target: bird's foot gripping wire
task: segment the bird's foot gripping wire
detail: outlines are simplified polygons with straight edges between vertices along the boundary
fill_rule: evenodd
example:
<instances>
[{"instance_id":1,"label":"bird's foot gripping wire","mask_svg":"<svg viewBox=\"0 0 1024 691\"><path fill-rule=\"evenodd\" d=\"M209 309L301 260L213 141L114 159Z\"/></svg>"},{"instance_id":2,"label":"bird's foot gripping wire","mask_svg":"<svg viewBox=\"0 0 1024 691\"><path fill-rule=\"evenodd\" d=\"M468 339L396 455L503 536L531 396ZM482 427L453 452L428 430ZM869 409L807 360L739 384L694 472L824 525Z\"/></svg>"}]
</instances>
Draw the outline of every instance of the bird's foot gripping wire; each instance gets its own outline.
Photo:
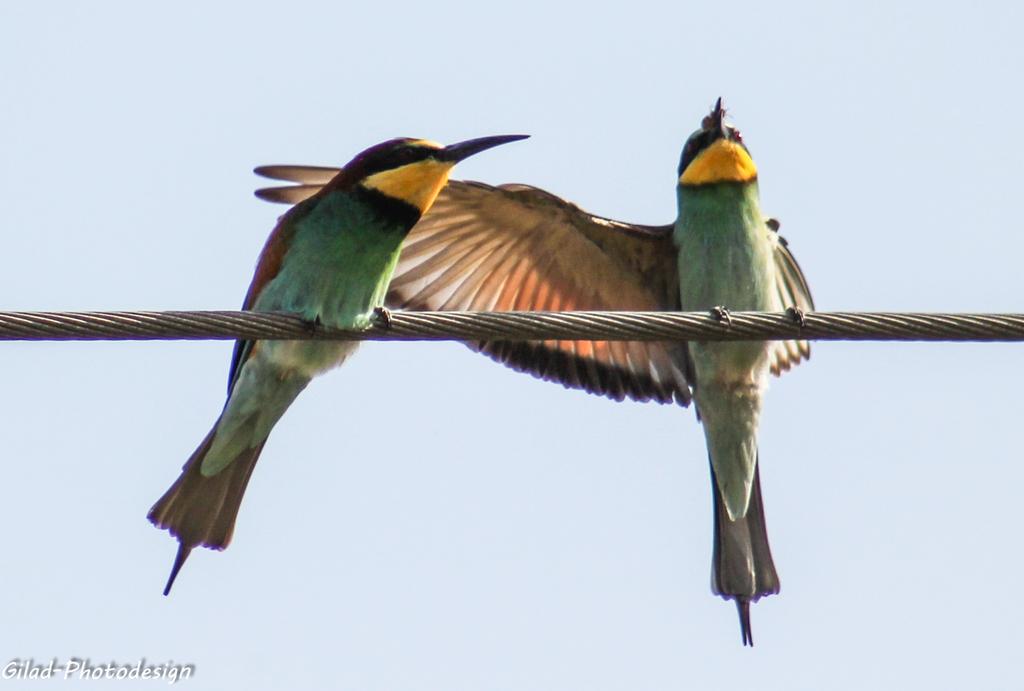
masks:
<instances>
[{"instance_id":1,"label":"bird's foot gripping wire","mask_svg":"<svg viewBox=\"0 0 1024 691\"><path fill-rule=\"evenodd\" d=\"M720 322L724 322L727 326L731 327L732 325L731 316L729 310L723 306L715 306L710 310L711 316Z\"/></svg>"},{"instance_id":2,"label":"bird's foot gripping wire","mask_svg":"<svg viewBox=\"0 0 1024 691\"><path fill-rule=\"evenodd\" d=\"M380 306L374 308L373 314L374 314L375 325L388 329L392 328L393 324L391 311L386 307Z\"/></svg>"},{"instance_id":3,"label":"bird's foot gripping wire","mask_svg":"<svg viewBox=\"0 0 1024 691\"><path fill-rule=\"evenodd\" d=\"M303 324L305 328L310 335L316 335L322 326L322 323L319 314L312 319L303 319Z\"/></svg>"},{"instance_id":4,"label":"bird's foot gripping wire","mask_svg":"<svg viewBox=\"0 0 1024 691\"><path fill-rule=\"evenodd\" d=\"M798 327L803 328L806 326L805 314L803 310L795 306L790 306L786 311L787 315L791 318Z\"/></svg>"}]
</instances>

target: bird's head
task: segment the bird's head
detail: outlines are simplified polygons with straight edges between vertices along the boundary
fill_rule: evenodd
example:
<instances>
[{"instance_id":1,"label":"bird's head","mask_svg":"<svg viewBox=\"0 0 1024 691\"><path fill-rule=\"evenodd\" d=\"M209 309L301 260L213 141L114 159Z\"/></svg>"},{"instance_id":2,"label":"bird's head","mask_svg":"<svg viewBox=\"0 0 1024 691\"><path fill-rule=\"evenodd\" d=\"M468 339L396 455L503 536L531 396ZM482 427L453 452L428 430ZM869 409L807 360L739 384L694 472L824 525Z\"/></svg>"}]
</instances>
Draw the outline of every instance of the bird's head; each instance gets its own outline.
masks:
<instances>
[{"instance_id":1,"label":"bird's head","mask_svg":"<svg viewBox=\"0 0 1024 691\"><path fill-rule=\"evenodd\" d=\"M678 183L680 187L686 188L723 183L748 183L757 180L757 169L742 139L739 130L725 122L726 113L720 97L710 114L702 120L701 127L688 138L682 153L678 173Z\"/></svg>"},{"instance_id":2,"label":"bird's head","mask_svg":"<svg viewBox=\"0 0 1024 691\"><path fill-rule=\"evenodd\" d=\"M474 139L447 146L423 139L397 138L376 145L359 154L345 166L337 184L353 184L384 196L405 205L419 214L426 213L446 183L451 169L458 162L475 154L498 145L526 138L527 135L501 135Z\"/></svg>"}]
</instances>

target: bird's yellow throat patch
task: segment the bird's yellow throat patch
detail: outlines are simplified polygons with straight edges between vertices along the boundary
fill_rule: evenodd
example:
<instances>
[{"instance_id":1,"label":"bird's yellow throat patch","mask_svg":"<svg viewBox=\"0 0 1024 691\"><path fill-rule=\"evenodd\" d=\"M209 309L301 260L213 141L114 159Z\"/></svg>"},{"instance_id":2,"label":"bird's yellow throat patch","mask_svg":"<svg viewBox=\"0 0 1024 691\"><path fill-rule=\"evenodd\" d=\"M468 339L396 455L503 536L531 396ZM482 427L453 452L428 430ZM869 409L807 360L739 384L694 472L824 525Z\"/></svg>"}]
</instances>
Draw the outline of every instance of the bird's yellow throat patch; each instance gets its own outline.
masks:
<instances>
[{"instance_id":1,"label":"bird's yellow throat patch","mask_svg":"<svg viewBox=\"0 0 1024 691\"><path fill-rule=\"evenodd\" d=\"M402 201L419 209L421 213L426 213L447 181L449 173L455 163L426 159L371 175L362 181L363 186L376 190L388 196Z\"/></svg>"},{"instance_id":2,"label":"bird's yellow throat patch","mask_svg":"<svg viewBox=\"0 0 1024 691\"><path fill-rule=\"evenodd\" d=\"M680 183L684 185L701 185L722 182L747 182L757 178L757 169L749 154L741 144L725 139L718 139L699 154L687 167L680 178Z\"/></svg>"}]
</instances>

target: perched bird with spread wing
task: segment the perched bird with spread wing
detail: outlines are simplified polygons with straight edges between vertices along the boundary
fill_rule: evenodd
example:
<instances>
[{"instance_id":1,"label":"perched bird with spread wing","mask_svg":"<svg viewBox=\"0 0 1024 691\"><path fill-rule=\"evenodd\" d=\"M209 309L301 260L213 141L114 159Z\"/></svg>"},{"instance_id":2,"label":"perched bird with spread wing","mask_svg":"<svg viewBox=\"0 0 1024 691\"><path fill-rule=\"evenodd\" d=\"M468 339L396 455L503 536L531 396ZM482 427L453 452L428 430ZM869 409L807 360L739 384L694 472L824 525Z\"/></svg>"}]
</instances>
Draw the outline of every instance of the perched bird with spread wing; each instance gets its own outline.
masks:
<instances>
[{"instance_id":1,"label":"perched bird with spread wing","mask_svg":"<svg viewBox=\"0 0 1024 691\"><path fill-rule=\"evenodd\" d=\"M431 209L405 239L387 303L405 309L457 310L709 310L726 317L726 310L810 311L814 305L804 275L777 231L779 224L761 214L756 167L737 129L726 122L721 99L684 145L677 178L678 215L673 225L657 226L629 224L593 215L544 190L521 184L493 186L451 180ZM693 397L705 434L711 467L714 516L712 588L719 596L736 601L744 644L752 644L749 604L780 589L769 547L760 486L756 433L768 372L778 375L810 356L806 341L703 343L548 341L544 342L479 342L470 346L519 371L611 398L688 405ZM335 168L303 166L264 166L256 173L297 185L260 189L256 195L271 202L298 203L336 174Z\"/></svg>"},{"instance_id":2,"label":"perched bird with spread wing","mask_svg":"<svg viewBox=\"0 0 1024 691\"><path fill-rule=\"evenodd\" d=\"M375 310L381 307L404 239L444 186L453 165L467 157L500 144L525 138L521 134L480 138L446 146L425 140L405 138L390 140L367 149L321 183L316 191L282 216L263 249L243 305L243 310L291 312L315 324L345 329L365 329L371 325ZM228 546L248 479L273 427L313 377L339 365L356 349L357 341L237 341L230 369L227 402L210 432L185 464L181 475L149 511L148 519L177 538L180 545L164 593L168 594L189 553L197 544L220 550Z\"/></svg>"}]
</instances>

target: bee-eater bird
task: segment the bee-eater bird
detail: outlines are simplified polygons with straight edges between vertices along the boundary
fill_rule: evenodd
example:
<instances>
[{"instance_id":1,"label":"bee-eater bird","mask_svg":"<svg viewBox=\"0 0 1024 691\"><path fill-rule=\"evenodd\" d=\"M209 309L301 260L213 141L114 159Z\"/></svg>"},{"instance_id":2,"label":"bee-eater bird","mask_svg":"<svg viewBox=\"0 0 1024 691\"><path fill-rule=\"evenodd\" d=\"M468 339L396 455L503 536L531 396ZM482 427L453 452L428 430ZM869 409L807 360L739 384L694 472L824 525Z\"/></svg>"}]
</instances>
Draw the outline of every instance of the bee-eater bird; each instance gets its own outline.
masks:
<instances>
[{"instance_id":1,"label":"bee-eater bird","mask_svg":"<svg viewBox=\"0 0 1024 691\"><path fill-rule=\"evenodd\" d=\"M491 147L525 138L522 134L473 139L446 147L426 140L403 138L391 140L366 149L333 175L316 192L281 216L263 249L242 310L290 312L314 324L344 329L368 329L387 292L403 240L447 182L449 172L457 162ZM147 516L157 527L169 530L180 544L164 593L168 594L185 560L196 544L220 550L228 546L244 491L271 429L313 377L341 364L356 349L357 342L329 341L241 341L236 342L230 368L227 403L213 428L185 464L179 478L154 505Z\"/></svg>"},{"instance_id":2,"label":"bee-eater bird","mask_svg":"<svg viewBox=\"0 0 1024 691\"><path fill-rule=\"evenodd\" d=\"M726 123L721 99L684 145L677 178L677 219L672 225L650 226L625 223L593 215L539 188L517 184L495 186L453 180L406 239L387 300L393 306L409 309L501 310L711 310L725 318L728 310L810 311L814 305L804 275L777 231L778 223L760 213L756 167L737 129ZM689 343L548 341L544 342L478 342L469 346L519 371L611 398L688 405L692 396L705 433L711 467L714 514L712 590L738 605L743 644L752 644L749 604L780 589L768 542L760 487L756 432L768 372L777 375L810 356L806 341ZM258 197L293 204L316 192L337 170L306 166L265 166L257 174L300 184L257 190Z\"/></svg>"}]
</instances>

